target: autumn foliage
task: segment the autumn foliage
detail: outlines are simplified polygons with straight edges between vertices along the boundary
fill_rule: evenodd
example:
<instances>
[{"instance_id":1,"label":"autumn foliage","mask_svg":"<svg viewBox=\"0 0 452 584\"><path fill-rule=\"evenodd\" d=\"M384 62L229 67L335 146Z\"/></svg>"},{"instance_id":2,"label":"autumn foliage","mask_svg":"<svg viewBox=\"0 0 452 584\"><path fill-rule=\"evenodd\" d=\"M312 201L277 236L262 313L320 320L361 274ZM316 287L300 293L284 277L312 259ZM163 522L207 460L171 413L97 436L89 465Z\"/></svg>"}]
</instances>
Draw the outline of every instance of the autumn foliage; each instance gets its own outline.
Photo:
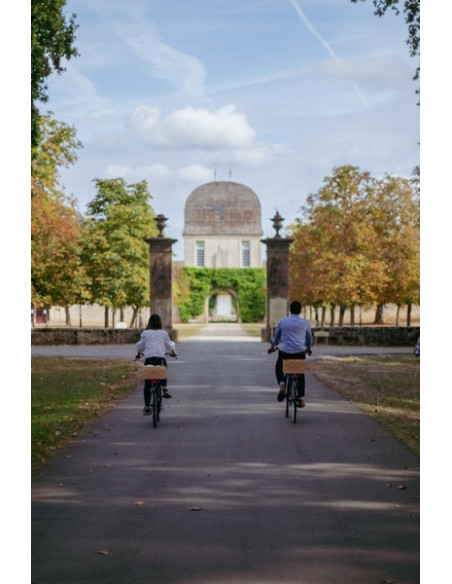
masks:
<instances>
[{"instance_id":1,"label":"autumn foliage","mask_svg":"<svg viewBox=\"0 0 452 584\"><path fill-rule=\"evenodd\" d=\"M352 166L343 166L333 170L333 175L324 179L324 185L318 192L308 197L306 206L302 207L302 216L293 228L293 242L290 253L290 269L291 297L299 298L304 304L320 308L341 306L353 310L355 306L382 306L387 303L402 305L419 304L419 243L419 203L417 193L408 180L388 175L378 180Z\"/></svg>"}]
</instances>

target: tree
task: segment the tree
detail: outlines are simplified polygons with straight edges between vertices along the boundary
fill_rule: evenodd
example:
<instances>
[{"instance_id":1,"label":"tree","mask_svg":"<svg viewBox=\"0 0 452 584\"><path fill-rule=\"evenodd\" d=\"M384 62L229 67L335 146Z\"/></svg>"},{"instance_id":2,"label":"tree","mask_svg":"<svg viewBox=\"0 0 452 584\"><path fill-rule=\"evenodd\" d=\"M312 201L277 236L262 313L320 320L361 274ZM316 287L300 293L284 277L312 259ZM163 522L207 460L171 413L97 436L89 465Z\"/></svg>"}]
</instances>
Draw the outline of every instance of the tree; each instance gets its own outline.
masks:
<instances>
[{"instance_id":1,"label":"tree","mask_svg":"<svg viewBox=\"0 0 452 584\"><path fill-rule=\"evenodd\" d=\"M34 304L51 304L67 307L83 299L86 282L84 272L80 260L80 247L81 220L74 202L65 195L59 180L59 168L73 163L76 159L75 151L81 145L75 138L75 133L73 129L46 116L41 116L40 121L40 142L34 149L31 180L31 280L32 287L31 298Z\"/></svg>"},{"instance_id":2,"label":"tree","mask_svg":"<svg viewBox=\"0 0 452 584\"><path fill-rule=\"evenodd\" d=\"M333 176L325 179L325 184L316 195L309 195L307 205L302 209L303 215L294 228L294 241L290 252L291 296L300 298L303 303L312 305L316 308L341 306L341 323L344 309L348 307L377 304L375 323L383 323L383 306L387 303L395 303L399 306L419 303L419 203L418 194L407 179L388 175L377 181L366 172L362 173L357 167L345 166L334 169Z\"/></svg>"},{"instance_id":3,"label":"tree","mask_svg":"<svg viewBox=\"0 0 452 584\"><path fill-rule=\"evenodd\" d=\"M48 98L46 80L53 71L60 73L64 71L62 63L63 59L69 59L78 55L77 49L73 45L75 38L75 32L78 27L75 23L75 13L67 20L63 10L66 4L66 0L31 0L31 143L33 148L39 143L39 119L40 115L37 102L46 102Z\"/></svg>"},{"instance_id":4,"label":"tree","mask_svg":"<svg viewBox=\"0 0 452 584\"><path fill-rule=\"evenodd\" d=\"M293 280L291 284L293 296L300 297L305 304L309 301L314 307L329 306L332 310L332 325L335 306L341 306L341 325L346 306L352 310L355 305L372 304L376 299L376 290L385 284L384 266L379 258L371 258L370 253L376 236L369 223L367 202L373 191L374 181L368 172L361 172L358 168L351 166L343 166L333 170L333 176L325 178L323 186L317 194L308 196L307 205L302 208L303 217L294 228L294 241L290 255L290 267Z\"/></svg>"},{"instance_id":5,"label":"tree","mask_svg":"<svg viewBox=\"0 0 452 584\"><path fill-rule=\"evenodd\" d=\"M419 304L420 298L420 269L419 265L420 255L420 216L418 191L414 190L408 180L386 174L382 179L377 181L369 203L371 211L370 218L370 223L377 236L374 245L374 257L384 261L385 269L387 275L386 284L379 292L377 303L381 307L388 302L396 303L398 307L404 305ZM382 315L377 314L376 322L382 323Z\"/></svg>"},{"instance_id":6,"label":"tree","mask_svg":"<svg viewBox=\"0 0 452 584\"><path fill-rule=\"evenodd\" d=\"M87 219L84 226L83 241L83 262L90 278L91 302L97 302L105 307L105 326L108 326L108 309L119 310L131 305L134 309L132 325L139 308L149 304L149 250L144 238L158 235L154 219L155 214L149 203L150 196L146 181L134 184L127 185L123 178L114 179L95 179L98 194L88 205Z\"/></svg>"}]
</instances>

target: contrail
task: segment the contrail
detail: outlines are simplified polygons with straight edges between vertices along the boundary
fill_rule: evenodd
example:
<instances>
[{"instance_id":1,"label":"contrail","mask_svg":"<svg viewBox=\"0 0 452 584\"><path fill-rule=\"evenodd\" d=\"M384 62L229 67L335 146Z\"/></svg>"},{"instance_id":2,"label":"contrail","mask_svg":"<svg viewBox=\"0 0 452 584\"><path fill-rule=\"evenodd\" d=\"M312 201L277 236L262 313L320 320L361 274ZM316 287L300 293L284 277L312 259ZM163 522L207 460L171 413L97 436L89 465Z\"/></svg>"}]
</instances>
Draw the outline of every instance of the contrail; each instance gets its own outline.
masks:
<instances>
[{"instance_id":1,"label":"contrail","mask_svg":"<svg viewBox=\"0 0 452 584\"><path fill-rule=\"evenodd\" d=\"M321 35L308 19L300 7L296 0L289 0L292 5L297 13L301 21L320 42L326 49L333 59L338 59L338 56L327 41ZM358 86L354 82L351 85L362 102L367 106L369 105L368 101L362 93Z\"/></svg>"}]
</instances>

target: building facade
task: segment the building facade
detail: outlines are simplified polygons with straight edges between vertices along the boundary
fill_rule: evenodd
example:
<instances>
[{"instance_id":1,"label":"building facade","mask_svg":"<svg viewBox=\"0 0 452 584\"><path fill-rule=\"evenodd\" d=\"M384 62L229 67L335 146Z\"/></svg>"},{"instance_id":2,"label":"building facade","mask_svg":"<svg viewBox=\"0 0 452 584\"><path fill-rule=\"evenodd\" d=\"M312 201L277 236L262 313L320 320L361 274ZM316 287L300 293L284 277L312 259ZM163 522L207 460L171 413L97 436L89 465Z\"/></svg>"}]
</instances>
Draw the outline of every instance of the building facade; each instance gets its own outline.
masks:
<instances>
[{"instance_id":1,"label":"building facade","mask_svg":"<svg viewBox=\"0 0 452 584\"><path fill-rule=\"evenodd\" d=\"M185 203L184 244L184 265L189 266L215 268L255 268L262 267L262 245L261 206L257 195L247 186L230 181L215 181L197 187L190 195Z\"/></svg>"}]
</instances>

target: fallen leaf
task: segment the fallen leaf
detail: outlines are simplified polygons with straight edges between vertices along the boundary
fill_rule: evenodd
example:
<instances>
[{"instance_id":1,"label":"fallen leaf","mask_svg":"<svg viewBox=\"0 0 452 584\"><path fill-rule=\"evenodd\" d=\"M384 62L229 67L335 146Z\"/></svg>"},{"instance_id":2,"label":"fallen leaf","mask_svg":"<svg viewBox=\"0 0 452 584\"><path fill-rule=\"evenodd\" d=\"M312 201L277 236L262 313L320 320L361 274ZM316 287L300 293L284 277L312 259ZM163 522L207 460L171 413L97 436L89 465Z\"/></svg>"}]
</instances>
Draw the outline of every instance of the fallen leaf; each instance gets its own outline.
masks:
<instances>
[{"instance_id":1,"label":"fallen leaf","mask_svg":"<svg viewBox=\"0 0 452 584\"><path fill-rule=\"evenodd\" d=\"M137 501L136 500L135 505L140 506L144 505L144 501Z\"/></svg>"},{"instance_id":2,"label":"fallen leaf","mask_svg":"<svg viewBox=\"0 0 452 584\"><path fill-rule=\"evenodd\" d=\"M407 488L406 485L400 485L397 487L401 490L405 490Z\"/></svg>"},{"instance_id":3,"label":"fallen leaf","mask_svg":"<svg viewBox=\"0 0 452 584\"><path fill-rule=\"evenodd\" d=\"M107 555L109 554L108 550L104 549L100 550L99 550L95 553L102 555Z\"/></svg>"},{"instance_id":4,"label":"fallen leaf","mask_svg":"<svg viewBox=\"0 0 452 584\"><path fill-rule=\"evenodd\" d=\"M58 487L64 487L64 483L60 483L59 482Z\"/></svg>"},{"instance_id":5,"label":"fallen leaf","mask_svg":"<svg viewBox=\"0 0 452 584\"><path fill-rule=\"evenodd\" d=\"M203 509L200 507L191 507L190 510L195 511L200 511Z\"/></svg>"}]
</instances>

